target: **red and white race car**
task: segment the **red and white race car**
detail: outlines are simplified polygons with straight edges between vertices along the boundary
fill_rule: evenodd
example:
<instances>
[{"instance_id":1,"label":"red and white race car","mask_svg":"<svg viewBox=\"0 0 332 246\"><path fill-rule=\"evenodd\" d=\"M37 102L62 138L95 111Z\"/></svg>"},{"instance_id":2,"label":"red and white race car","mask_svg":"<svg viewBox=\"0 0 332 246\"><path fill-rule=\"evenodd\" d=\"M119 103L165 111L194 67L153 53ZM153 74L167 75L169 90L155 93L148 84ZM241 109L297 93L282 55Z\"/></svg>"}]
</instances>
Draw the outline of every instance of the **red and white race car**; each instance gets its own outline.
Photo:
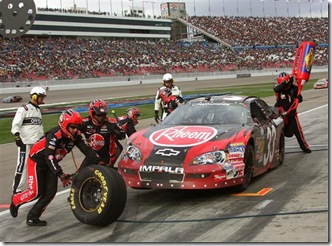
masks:
<instances>
[{"instance_id":1,"label":"red and white race car","mask_svg":"<svg viewBox=\"0 0 332 246\"><path fill-rule=\"evenodd\" d=\"M118 165L118 170L124 179L127 186L135 188L196 189L210 189L234 186L240 191L246 190L252 177L257 176L281 164L284 159L284 148L285 144L283 131L284 121L261 99L254 97L248 97L228 95L206 95L208 96L188 100L171 113L160 125L150 127L134 133L128 140L126 148Z\"/></svg>"},{"instance_id":2,"label":"red and white race car","mask_svg":"<svg viewBox=\"0 0 332 246\"><path fill-rule=\"evenodd\" d=\"M316 83L315 82L313 88L316 89L321 89L328 88L328 79L324 78L322 79L318 79Z\"/></svg>"}]
</instances>

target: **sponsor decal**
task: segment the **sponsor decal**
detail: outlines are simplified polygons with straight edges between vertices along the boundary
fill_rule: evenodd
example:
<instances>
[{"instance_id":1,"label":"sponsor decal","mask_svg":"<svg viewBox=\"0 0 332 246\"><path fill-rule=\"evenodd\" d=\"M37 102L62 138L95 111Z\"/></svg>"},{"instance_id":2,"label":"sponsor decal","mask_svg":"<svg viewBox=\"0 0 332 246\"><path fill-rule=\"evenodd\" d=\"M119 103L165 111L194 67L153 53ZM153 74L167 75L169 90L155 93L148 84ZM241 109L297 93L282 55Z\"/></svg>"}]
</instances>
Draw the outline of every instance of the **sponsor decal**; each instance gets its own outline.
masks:
<instances>
[{"instance_id":1,"label":"sponsor decal","mask_svg":"<svg viewBox=\"0 0 332 246\"><path fill-rule=\"evenodd\" d=\"M103 136L99 134L94 134L89 137L89 144L94 150L98 150L102 148L104 146L105 142L105 140Z\"/></svg>"},{"instance_id":2,"label":"sponsor decal","mask_svg":"<svg viewBox=\"0 0 332 246\"><path fill-rule=\"evenodd\" d=\"M217 180L222 180L226 178L226 176L224 175L214 175L214 179Z\"/></svg>"},{"instance_id":3,"label":"sponsor decal","mask_svg":"<svg viewBox=\"0 0 332 246\"><path fill-rule=\"evenodd\" d=\"M66 156L67 152L65 149L57 149L55 153L55 159L58 161L60 161Z\"/></svg>"},{"instance_id":4,"label":"sponsor decal","mask_svg":"<svg viewBox=\"0 0 332 246\"><path fill-rule=\"evenodd\" d=\"M240 143L231 143L230 146L244 146L244 143L242 142L238 142Z\"/></svg>"},{"instance_id":5,"label":"sponsor decal","mask_svg":"<svg viewBox=\"0 0 332 246\"><path fill-rule=\"evenodd\" d=\"M245 148L244 146L236 146L228 148L228 151L231 152L244 152Z\"/></svg>"},{"instance_id":6,"label":"sponsor decal","mask_svg":"<svg viewBox=\"0 0 332 246\"><path fill-rule=\"evenodd\" d=\"M167 9L167 4L162 4L161 8L161 12L164 14L167 14L168 8Z\"/></svg>"},{"instance_id":7,"label":"sponsor decal","mask_svg":"<svg viewBox=\"0 0 332 246\"><path fill-rule=\"evenodd\" d=\"M184 173L184 169L182 168L175 167L159 166L140 166L139 171L142 172L157 172L162 173L160 172L173 173L180 173L180 174Z\"/></svg>"},{"instance_id":8,"label":"sponsor decal","mask_svg":"<svg viewBox=\"0 0 332 246\"><path fill-rule=\"evenodd\" d=\"M229 153L228 158L231 159L243 158L244 157L244 153L242 152L236 152L232 153Z\"/></svg>"},{"instance_id":9,"label":"sponsor decal","mask_svg":"<svg viewBox=\"0 0 332 246\"><path fill-rule=\"evenodd\" d=\"M170 4L170 10L173 11L177 11L178 10L178 6L175 4Z\"/></svg>"},{"instance_id":10,"label":"sponsor decal","mask_svg":"<svg viewBox=\"0 0 332 246\"><path fill-rule=\"evenodd\" d=\"M181 152L179 151L168 148L164 148L166 149L161 149L156 152L156 155L169 156L176 156Z\"/></svg>"},{"instance_id":11,"label":"sponsor decal","mask_svg":"<svg viewBox=\"0 0 332 246\"><path fill-rule=\"evenodd\" d=\"M219 103L215 103L210 101L208 102L204 102L192 103L193 106L201 106L212 105L216 106L215 105L225 106L230 105L229 103L223 103L225 102Z\"/></svg>"},{"instance_id":12,"label":"sponsor decal","mask_svg":"<svg viewBox=\"0 0 332 246\"><path fill-rule=\"evenodd\" d=\"M150 135L149 139L154 145L163 146L167 146L186 147L199 145L208 141L215 137L217 135L217 131L214 127L200 126L176 126L178 127L173 127L159 130L155 132Z\"/></svg>"},{"instance_id":13,"label":"sponsor decal","mask_svg":"<svg viewBox=\"0 0 332 246\"><path fill-rule=\"evenodd\" d=\"M33 190L34 177L32 175L28 177L28 185L30 190Z\"/></svg>"}]
</instances>

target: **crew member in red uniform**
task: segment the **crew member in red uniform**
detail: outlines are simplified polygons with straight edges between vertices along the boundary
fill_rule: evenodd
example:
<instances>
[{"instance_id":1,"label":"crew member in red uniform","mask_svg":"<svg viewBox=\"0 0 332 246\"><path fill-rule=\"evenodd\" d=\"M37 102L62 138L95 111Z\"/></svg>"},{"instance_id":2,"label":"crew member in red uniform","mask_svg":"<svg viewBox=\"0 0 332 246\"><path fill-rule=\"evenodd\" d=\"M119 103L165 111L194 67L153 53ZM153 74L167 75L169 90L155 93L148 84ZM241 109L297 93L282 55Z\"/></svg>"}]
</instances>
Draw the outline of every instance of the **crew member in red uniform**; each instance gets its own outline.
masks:
<instances>
[{"instance_id":1,"label":"crew member in red uniform","mask_svg":"<svg viewBox=\"0 0 332 246\"><path fill-rule=\"evenodd\" d=\"M89 117L83 119L83 122L80 128L81 131L85 136L90 145L97 153L102 159L106 166L113 167L114 163L115 165L117 148L116 142L125 138L125 132L119 128L117 124L112 122L107 117L108 108L106 102L100 99L95 99L90 103L89 108ZM81 168L85 167L91 164L96 164L91 162L88 158L85 158L82 163L80 167Z\"/></svg>"},{"instance_id":2,"label":"crew member in red uniform","mask_svg":"<svg viewBox=\"0 0 332 246\"><path fill-rule=\"evenodd\" d=\"M276 83L273 88L276 95L276 100L275 107L279 107L279 114L283 115L284 120L285 122L284 133L286 137L291 137L295 135L300 146L300 147L304 153L311 153L309 146L304 137L301 125L298 118L297 110L296 108L292 109L288 112L294 102L296 98L298 99L300 104L303 100L301 93L298 96L298 86L293 84L294 78L288 74L282 71L278 76Z\"/></svg>"},{"instance_id":3,"label":"crew member in red uniform","mask_svg":"<svg viewBox=\"0 0 332 246\"><path fill-rule=\"evenodd\" d=\"M28 184L29 188L13 195L10 207L10 212L13 218L17 217L19 206L37 199L39 199L28 213L26 223L30 226L46 226L47 222L39 219L48 205L53 199L57 191L58 179L59 177L64 187L66 187L71 184L71 176L64 173L59 163L75 146L86 156L93 162L99 164L104 164L101 159L93 149L88 145L78 128L82 123L82 118L80 114L73 110L67 110L60 115L58 125L50 130L46 135L33 145L30 152L27 164Z\"/></svg>"}]
</instances>

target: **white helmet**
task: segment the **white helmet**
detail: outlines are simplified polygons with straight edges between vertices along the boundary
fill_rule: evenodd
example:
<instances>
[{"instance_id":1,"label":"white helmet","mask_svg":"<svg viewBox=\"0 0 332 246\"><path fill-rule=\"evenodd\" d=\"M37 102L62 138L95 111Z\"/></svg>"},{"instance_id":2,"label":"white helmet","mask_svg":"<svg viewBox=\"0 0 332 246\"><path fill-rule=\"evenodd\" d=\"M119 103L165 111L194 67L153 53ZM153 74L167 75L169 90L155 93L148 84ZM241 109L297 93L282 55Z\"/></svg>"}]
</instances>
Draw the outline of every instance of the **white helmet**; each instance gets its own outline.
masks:
<instances>
[{"instance_id":1,"label":"white helmet","mask_svg":"<svg viewBox=\"0 0 332 246\"><path fill-rule=\"evenodd\" d=\"M34 87L30 92L30 97L32 97L34 95L46 97L46 91L41 87Z\"/></svg>"},{"instance_id":2,"label":"white helmet","mask_svg":"<svg viewBox=\"0 0 332 246\"><path fill-rule=\"evenodd\" d=\"M164 74L163 79L164 82L167 81L173 80L173 76L169 73L165 73L167 74Z\"/></svg>"}]
</instances>

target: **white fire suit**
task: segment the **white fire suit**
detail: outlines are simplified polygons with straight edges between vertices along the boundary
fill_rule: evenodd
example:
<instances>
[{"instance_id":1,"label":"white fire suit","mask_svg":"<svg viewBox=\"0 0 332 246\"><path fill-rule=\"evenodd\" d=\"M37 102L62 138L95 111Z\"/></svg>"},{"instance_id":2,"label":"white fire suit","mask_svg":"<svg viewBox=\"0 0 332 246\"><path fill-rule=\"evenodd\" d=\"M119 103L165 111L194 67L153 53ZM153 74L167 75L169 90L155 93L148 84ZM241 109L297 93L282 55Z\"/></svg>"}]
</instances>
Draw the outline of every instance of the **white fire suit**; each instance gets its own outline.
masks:
<instances>
[{"instance_id":1,"label":"white fire suit","mask_svg":"<svg viewBox=\"0 0 332 246\"><path fill-rule=\"evenodd\" d=\"M164 108L168 106L163 104L161 99L159 95L159 92L164 88L166 88L166 86L161 86L157 91L155 99L155 105L154 107L155 111L160 111L161 108L162 110L162 115L161 119L164 120L167 115L167 110ZM170 87L173 96L178 97L182 97L182 93L181 89L177 86L176 85L172 85L171 89Z\"/></svg>"},{"instance_id":2,"label":"white fire suit","mask_svg":"<svg viewBox=\"0 0 332 246\"><path fill-rule=\"evenodd\" d=\"M12 122L12 127L11 131L14 135L18 132L24 144L22 147L18 147L18 152L17 163L15 173L15 177L13 181L13 190L14 194L17 190L20 190L25 182L26 178L26 164L31 147L35 143L44 135L44 132L42 122L42 117L40 107L36 106L31 103L27 103L18 108L14 118Z\"/></svg>"}]
</instances>

